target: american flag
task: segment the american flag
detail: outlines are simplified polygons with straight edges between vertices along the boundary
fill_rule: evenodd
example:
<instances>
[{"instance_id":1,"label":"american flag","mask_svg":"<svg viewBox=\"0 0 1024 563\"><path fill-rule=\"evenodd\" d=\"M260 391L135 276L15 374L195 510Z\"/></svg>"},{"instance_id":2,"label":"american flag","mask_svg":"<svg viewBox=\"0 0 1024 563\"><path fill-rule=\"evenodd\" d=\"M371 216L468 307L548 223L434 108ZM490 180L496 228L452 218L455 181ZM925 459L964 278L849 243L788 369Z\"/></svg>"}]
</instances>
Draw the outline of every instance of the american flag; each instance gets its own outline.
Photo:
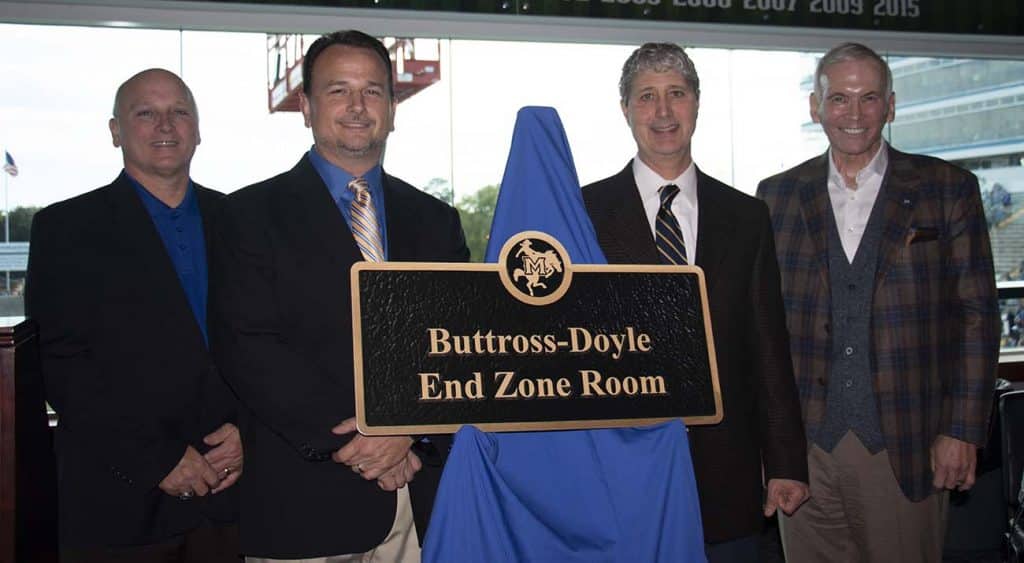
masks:
<instances>
[{"instance_id":1,"label":"american flag","mask_svg":"<svg viewBox=\"0 0 1024 563\"><path fill-rule=\"evenodd\" d=\"M5 150L5 161L2 169L13 177L17 176L19 171L17 166L13 158L10 153Z\"/></svg>"}]
</instances>

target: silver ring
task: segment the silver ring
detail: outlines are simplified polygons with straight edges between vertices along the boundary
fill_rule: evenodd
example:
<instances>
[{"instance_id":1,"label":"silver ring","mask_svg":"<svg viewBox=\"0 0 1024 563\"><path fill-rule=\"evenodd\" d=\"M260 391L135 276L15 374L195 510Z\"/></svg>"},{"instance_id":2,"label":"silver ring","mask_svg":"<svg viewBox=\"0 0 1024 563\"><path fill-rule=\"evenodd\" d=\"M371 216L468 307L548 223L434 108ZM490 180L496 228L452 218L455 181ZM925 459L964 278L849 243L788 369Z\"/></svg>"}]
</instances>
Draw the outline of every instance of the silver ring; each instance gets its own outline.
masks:
<instances>
[{"instance_id":1,"label":"silver ring","mask_svg":"<svg viewBox=\"0 0 1024 563\"><path fill-rule=\"evenodd\" d=\"M356 472L361 474L363 470L363 463L362 465L361 463L356 465Z\"/></svg>"},{"instance_id":2,"label":"silver ring","mask_svg":"<svg viewBox=\"0 0 1024 563\"><path fill-rule=\"evenodd\" d=\"M186 501L191 500L194 496L194 492L191 490L179 494L177 498L182 501Z\"/></svg>"},{"instance_id":3,"label":"silver ring","mask_svg":"<svg viewBox=\"0 0 1024 563\"><path fill-rule=\"evenodd\" d=\"M233 469L231 467L227 467L223 469L222 472L225 478L230 475Z\"/></svg>"}]
</instances>

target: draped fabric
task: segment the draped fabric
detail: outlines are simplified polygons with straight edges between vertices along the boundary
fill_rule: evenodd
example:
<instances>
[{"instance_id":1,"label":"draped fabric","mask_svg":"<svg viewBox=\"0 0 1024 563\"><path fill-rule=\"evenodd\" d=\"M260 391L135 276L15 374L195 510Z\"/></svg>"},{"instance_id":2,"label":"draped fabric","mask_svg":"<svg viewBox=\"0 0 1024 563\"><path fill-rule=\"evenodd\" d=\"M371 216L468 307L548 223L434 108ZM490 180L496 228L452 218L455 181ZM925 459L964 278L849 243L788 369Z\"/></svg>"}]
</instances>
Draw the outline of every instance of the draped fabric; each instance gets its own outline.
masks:
<instances>
[{"instance_id":1,"label":"draped fabric","mask_svg":"<svg viewBox=\"0 0 1024 563\"><path fill-rule=\"evenodd\" d=\"M506 433L484 433L469 425L457 432L439 488L422 553L424 562L705 562L699 504L685 428L680 420L651 427L626 429ZM564 245L574 263L606 263L585 210L569 146L558 115L552 108L526 107L519 112L491 231L486 260L494 262L507 237L526 229L550 233Z\"/></svg>"}]
</instances>

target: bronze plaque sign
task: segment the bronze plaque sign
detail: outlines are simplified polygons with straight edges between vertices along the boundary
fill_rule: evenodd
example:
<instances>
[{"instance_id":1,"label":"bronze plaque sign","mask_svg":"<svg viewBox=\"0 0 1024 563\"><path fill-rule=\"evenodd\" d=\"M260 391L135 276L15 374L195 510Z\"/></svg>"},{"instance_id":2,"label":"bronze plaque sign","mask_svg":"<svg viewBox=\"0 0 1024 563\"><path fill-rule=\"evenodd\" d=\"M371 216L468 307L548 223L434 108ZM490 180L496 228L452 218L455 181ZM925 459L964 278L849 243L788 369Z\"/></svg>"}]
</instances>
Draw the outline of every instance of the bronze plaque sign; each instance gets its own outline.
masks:
<instances>
[{"instance_id":1,"label":"bronze plaque sign","mask_svg":"<svg viewBox=\"0 0 1024 563\"><path fill-rule=\"evenodd\" d=\"M361 262L352 267L354 366L358 428L366 435L449 433L468 423L487 431L546 430L638 426L680 417L688 424L715 424L723 417L703 270L689 266L646 266L573 265L561 243L543 232L525 231L508 239L497 264Z\"/></svg>"}]
</instances>

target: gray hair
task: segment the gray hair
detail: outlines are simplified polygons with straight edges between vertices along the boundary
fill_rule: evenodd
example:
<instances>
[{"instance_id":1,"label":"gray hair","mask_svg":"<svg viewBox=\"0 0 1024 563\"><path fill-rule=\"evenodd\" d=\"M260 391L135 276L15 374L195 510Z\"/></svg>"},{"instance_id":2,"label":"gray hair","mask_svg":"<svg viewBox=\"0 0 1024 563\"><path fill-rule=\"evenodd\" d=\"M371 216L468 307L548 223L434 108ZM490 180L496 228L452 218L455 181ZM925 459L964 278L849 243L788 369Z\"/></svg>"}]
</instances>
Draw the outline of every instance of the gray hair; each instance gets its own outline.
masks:
<instances>
[{"instance_id":1,"label":"gray hair","mask_svg":"<svg viewBox=\"0 0 1024 563\"><path fill-rule=\"evenodd\" d=\"M111 115L115 118L120 118L119 111L125 91L129 85L143 78L147 75L161 73L167 75L175 80L183 90L194 115L198 120L198 108L193 93L186 83L176 74L165 69L159 68L150 68L137 73L131 77L119 86L116 92Z\"/></svg>"},{"instance_id":2,"label":"gray hair","mask_svg":"<svg viewBox=\"0 0 1024 563\"><path fill-rule=\"evenodd\" d=\"M893 79L891 69L885 60L872 49L860 43L848 42L832 47L818 62L814 76L814 92L820 107L824 102L823 96L827 86L827 77L824 73L828 67L841 62L860 60L870 60L877 64L881 72L883 80L883 87L886 102L891 99L893 92Z\"/></svg>"},{"instance_id":3,"label":"gray hair","mask_svg":"<svg viewBox=\"0 0 1024 563\"><path fill-rule=\"evenodd\" d=\"M698 99L700 94L698 74L692 61L681 47L672 43L645 43L631 54L624 64L619 83L620 97L623 104L628 103L629 94L636 75L643 71L651 71L658 72L675 71L681 74Z\"/></svg>"}]
</instances>

